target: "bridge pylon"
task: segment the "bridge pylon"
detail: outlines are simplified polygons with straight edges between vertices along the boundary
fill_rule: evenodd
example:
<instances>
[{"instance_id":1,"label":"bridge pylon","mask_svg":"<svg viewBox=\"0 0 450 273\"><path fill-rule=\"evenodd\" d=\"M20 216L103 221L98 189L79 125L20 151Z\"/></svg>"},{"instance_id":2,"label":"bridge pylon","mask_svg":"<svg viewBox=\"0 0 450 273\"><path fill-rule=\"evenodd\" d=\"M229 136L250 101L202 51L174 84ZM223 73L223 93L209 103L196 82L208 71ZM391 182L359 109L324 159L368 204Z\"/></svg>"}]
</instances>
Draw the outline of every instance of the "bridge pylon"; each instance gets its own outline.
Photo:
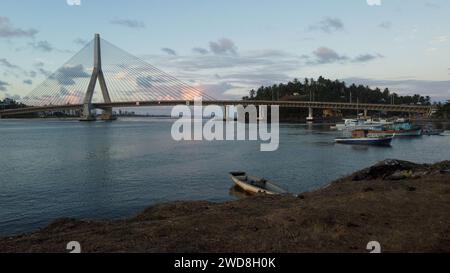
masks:
<instances>
[{"instance_id":1,"label":"bridge pylon","mask_svg":"<svg viewBox=\"0 0 450 273\"><path fill-rule=\"evenodd\" d=\"M96 121L96 115L91 112L94 110L92 103L92 100L96 84L98 79L102 93L104 101L107 104L111 103L111 100L102 68L101 55L101 42L99 34L95 34L94 43L94 66L90 80L83 102L83 106L82 113L80 121ZM103 109L103 113L100 118L103 120L114 120L115 118L112 111L112 107L107 107Z\"/></svg>"}]
</instances>

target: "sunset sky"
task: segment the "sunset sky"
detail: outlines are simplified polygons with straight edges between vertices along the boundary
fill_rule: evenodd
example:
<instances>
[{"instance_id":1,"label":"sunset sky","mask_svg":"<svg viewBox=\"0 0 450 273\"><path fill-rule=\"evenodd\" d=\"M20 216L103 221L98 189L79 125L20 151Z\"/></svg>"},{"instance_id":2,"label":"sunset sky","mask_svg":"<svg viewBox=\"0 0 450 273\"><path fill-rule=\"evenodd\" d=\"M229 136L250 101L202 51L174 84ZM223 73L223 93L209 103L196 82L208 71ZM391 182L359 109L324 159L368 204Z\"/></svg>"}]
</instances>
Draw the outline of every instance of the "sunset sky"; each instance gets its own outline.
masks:
<instances>
[{"instance_id":1,"label":"sunset sky","mask_svg":"<svg viewBox=\"0 0 450 273\"><path fill-rule=\"evenodd\" d=\"M403 94L418 93L431 96L433 100L450 99L450 0L392 0L376 1L356 0L337 1L333 0L306 1L292 0L163 0L158 1L146 0L48 0L44 1L2 0L0 4L0 98L7 96L17 98L25 96L51 73L56 70L92 39L95 33L100 33L105 40L190 84L204 89L215 97L234 98L246 95L249 89L264 85L285 82L294 78L317 77L321 75L327 78L344 80L348 83L366 84L371 86L386 87Z\"/></svg>"}]
</instances>

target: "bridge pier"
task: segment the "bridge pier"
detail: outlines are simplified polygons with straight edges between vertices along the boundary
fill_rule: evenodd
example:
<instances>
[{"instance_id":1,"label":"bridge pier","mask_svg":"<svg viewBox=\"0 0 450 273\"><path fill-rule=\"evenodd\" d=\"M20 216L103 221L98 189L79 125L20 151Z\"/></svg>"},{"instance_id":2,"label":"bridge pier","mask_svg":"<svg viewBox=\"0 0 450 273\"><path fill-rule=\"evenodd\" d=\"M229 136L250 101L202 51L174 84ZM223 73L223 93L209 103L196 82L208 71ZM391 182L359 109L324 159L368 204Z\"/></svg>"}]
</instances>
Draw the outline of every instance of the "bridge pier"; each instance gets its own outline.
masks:
<instances>
[{"instance_id":1,"label":"bridge pier","mask_svg":"<svg viewBox=\"0 0 450 273\"><path fill-rule=\"evenodd\" d=\"M313 108L311 107L308 108L309 113L307 119L306 118L307 122L312 122L314 121Z\"/></svg>"},{"instance_id":2,"label":"bridge pier","mask_svg":"<svg viewBox=\"0 0 450 273\"><path fill-rule=\"evenodd\" d=\"M94 43L94 66L89 84L87 90L86 94L84 98L82 116L80 121L95 121L96 117L92 113L92 101L93 95L97 81L98 79L100 86L105 104L111 103L111 100L106 83L106 81L102 70L100 36L99 34L95 34ZM104 120L114 120L112 111L112 107L105 107L101 119Z\"/></svg>"},{"instance_id":3,"label":"bridge pier","mask_svg":"<svg viewBox=\"0 0 450 273\"><path fill-rule=\"evenodd\" d=\"M228 119L228 106L226 105L224 105L223 120L223 121L227 121Z\"/></svg>"},{"instance_id":4,"label":"bridge pier","mask_svg":"<svg viewBox=\"0 0 450 273\"><path fill-rule=\"evenodd\" d=\"M101 120L106 121L113 121L117 119L118 118L114 116L113 113L112 107L106 107L108 108L103 108L103 112L101 116Z\"/></svg>"},{"instance_id":5,"label":"bridge pier","mask_svg":"<svg viewBox=\"0 0 450 273\"><path fill-rule=\"evenodd\" d=\"M92 108L91 104L85 104L83 105L82 114L80 120L81 121L94 121L96 120L96 116L92 114Z\"/></svg>"},{"instance_id":6,"label":"bridge pier","mask_svg":"<svg viewBox=\"0 0 450 273\"><path fill-rule=\"evenodd\" d=\"M263 108L260 106L258 106L258 119L259 121L263 121L267 120L267 111L263 111Z\"/></svg>"},{"instance_id":7,"label":"bridge pier","mask_svg":"<svg viewBox=\"0 0 450 273\"><path fill-rule=\"evenodd\" d=\"M364 118L367 118L368 116L368 110L366 109L364 109Z\"/></svg>"},{"instance_id":8,"label":"bridge pier","mask_svg":"<svg viewBox=\"0 0 450 273\"><path fill-rule=\"evenodd\" d=\"M223 121L230 121L228 120L234 121L234 111L233 114L233 118L232 118L228 115L230 115L230 105L224 105L224 112Z\"/></svg>"}]
</instances>

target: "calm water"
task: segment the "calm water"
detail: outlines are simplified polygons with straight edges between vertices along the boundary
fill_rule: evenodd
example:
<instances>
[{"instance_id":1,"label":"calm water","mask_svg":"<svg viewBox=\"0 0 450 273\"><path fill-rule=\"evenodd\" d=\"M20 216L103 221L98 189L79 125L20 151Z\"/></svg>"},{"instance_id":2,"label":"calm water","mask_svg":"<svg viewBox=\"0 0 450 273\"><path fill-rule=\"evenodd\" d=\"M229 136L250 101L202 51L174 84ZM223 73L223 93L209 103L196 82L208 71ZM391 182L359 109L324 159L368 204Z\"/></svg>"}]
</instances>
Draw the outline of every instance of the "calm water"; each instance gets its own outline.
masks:
<instances>
[{"instance_id":1,"label":"calm water","mask_svg":"<svg viewBox=\"0 0 450 273\"><path fill-rule=\"evenodd\" d=\"M224 201L234 199L229 193L232 184L227 174L230 170L242 170L277 181L293 192L302 192L320 187L335 179L387 158L394 158L422 162L433 162L450 159L450 137L427 137L394 140L392 148L343 146L333 144L333 138L339 133L327 130L325 126L297 125L281 125L280 147L278 151L270 153L260 153L258 142L176 142L171 139L170 132L172 121L161 119L129 119L108 123L82 123L75 121L48 121L0 120L0 235L8 235L31 231L44 226L56 218L67 217L90 219L106 219L132 216L151 204L176 200L197 200Z\"/></svg>"}]
</instances>

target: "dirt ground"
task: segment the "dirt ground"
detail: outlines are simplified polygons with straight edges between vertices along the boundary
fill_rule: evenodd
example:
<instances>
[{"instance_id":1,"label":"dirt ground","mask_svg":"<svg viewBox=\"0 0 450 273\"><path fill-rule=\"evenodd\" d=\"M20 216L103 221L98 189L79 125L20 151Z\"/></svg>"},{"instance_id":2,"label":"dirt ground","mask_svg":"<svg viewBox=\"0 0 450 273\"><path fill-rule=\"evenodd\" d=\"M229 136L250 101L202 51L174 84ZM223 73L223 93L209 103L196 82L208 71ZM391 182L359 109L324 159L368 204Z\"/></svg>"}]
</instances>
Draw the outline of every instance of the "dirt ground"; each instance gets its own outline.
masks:
<instances>
[{"instance_id":1,"label":"dirt ground","mask_svg":"<svg viewBox=\"0 0 450 273\"><path fill-rule=\"evenodd\" d=\"M115 221L101 222L62 219L37 232L10 238L0 238L0 252L67 252L66 246L69 241L79 241L83 252L236 252L367 252L366 246L369 241L379 241L383 252L450 252L450 161L429 165L417 165L412 163L393 160L388 160L332 183L326 188L296 196L254 196L227 203L193 202L179 202L152 206L133 218Z\"/></svg>"}]
</instances>

